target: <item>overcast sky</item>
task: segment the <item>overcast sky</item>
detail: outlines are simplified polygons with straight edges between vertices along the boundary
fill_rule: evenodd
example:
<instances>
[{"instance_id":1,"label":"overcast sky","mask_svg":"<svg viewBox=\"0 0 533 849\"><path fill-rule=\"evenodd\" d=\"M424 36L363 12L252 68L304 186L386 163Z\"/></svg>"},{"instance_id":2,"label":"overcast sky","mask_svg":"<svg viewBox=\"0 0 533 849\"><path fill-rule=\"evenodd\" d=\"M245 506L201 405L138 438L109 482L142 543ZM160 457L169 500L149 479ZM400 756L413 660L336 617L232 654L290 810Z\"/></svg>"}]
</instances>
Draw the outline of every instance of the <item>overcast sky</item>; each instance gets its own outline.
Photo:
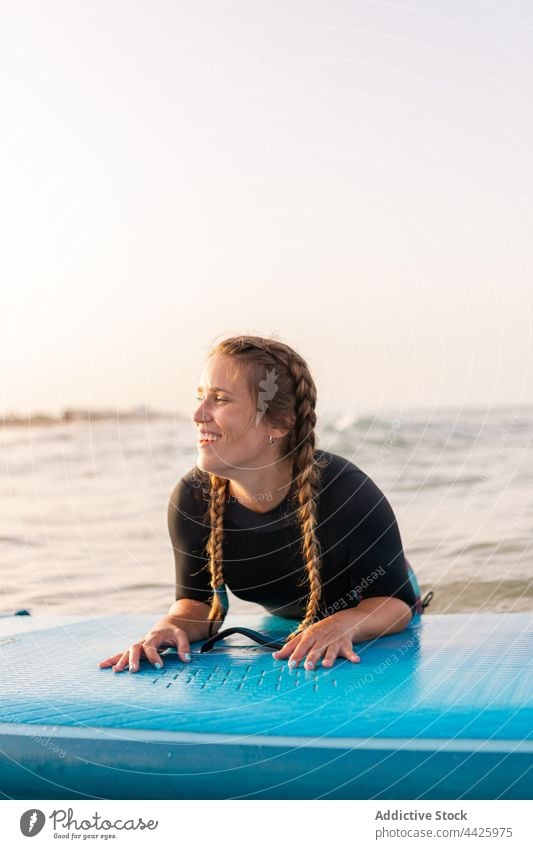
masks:
<instances>
[{"instance_id":1,"label":"overcast sky","mask_svg":"<svg viewBox=\"0 0 533 849\"><path fill-rule=\"evenodd\" d=\"M319 389L319 412L371 412L408 406L521 404L533 402L532 334L533 206L532 58L533 8L530 3L420 0L379 2L296 0L209 3L192 1L4 2L0 30L0 81L4 130L0 139L2 411L54 413L67 406L124 407L139 404L189 414L206 352L213 343L236 333L274 334L306 356Z\"/></svg>"}]
</instances>

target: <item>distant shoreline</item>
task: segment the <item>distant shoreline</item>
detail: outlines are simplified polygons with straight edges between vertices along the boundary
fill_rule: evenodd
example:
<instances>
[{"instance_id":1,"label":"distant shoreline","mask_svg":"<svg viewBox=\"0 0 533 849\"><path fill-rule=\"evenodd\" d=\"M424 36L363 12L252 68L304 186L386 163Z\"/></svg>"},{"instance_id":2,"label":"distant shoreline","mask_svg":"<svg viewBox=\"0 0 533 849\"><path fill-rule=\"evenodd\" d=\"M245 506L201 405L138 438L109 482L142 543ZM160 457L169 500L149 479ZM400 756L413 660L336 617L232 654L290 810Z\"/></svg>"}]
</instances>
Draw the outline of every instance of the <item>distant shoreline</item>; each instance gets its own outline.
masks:
<instances>
[{"instance_id":1,"label":"distant shoreline","mask_svg":"<svg viewBox=\"0 0 533 849\"><path fill-rule=\"evenodd\" d=\"M139 422L144 421L189 421L189 416L180 412L163 412L140 405L128 410L115 410L102 408L91 410L79 408L66 408L57 415L38 412L23 414L8 413L0 417L4 427L23 427L57 426L73 423L93 423L99 421ZM437 414L454 414L459 418L463 415L475 414L483 415L511 410L528 413L533 409L533 402L525 403L481 405L444 405L440 407L413 407L409 409L409 419L414 420L421 416L431 417ZM387 421L389 416L391 420L399 413L395 407L382 408L378 413L362 409L358 412L337 412L330 410L324 417L327 423L348 419L352 425L373 424L378 420Z\"/></svg>"},{"instance_id":2,"label":"distant shoreline","mask_svg":"<svg viewBox=\"0 0 533 849\"><path fill-rule=\"evenodd\" d=\"M98 410L66 409L57 416L37 412L26 415L9 414L1 417L4 427L22 427L53 426L76 423L103 421L138 422L146 420L158 420L181 419L182 415L161 412L139 407L132 410Z\"/></svg>"}]
</instances>

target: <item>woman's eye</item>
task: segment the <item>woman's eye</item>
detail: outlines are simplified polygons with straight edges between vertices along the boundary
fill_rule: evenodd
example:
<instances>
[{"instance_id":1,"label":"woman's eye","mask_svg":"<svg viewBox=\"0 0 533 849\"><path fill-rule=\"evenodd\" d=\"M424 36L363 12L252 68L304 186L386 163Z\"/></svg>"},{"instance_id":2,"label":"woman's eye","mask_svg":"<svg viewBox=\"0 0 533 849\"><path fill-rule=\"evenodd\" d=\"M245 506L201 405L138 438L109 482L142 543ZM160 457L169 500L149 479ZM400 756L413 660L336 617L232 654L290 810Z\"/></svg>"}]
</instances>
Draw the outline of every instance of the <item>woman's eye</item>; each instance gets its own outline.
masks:
<instances>
[{"instance_id":1,"label":"woman's eye","mask_svg":"<svg viewBox=\"0 0 533 849\"><path fill-rule=\"evenodd\" d=\"M215 401L220 402L224 402L227 400L219 397L215 397ZM197 395L195 399L200 401L203 400L203 397L199 395Z\"/></svg>"}]
</instances>

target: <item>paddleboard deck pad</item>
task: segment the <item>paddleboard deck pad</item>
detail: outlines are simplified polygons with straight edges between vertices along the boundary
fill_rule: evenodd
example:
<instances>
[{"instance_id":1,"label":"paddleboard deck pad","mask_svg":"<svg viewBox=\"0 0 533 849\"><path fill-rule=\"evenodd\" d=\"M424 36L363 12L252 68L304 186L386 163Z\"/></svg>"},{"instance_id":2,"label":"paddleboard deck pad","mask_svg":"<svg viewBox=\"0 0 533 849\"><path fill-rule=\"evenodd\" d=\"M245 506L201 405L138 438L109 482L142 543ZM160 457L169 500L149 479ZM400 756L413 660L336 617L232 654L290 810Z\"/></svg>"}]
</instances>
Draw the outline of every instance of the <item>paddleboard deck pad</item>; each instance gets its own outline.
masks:
<instances>
[{"instance_id":1,"label":"paddleboard deck pad","mask_svg":"<svg viewBox=\"0 0 533 849\"><path fill-rule=\"evenodd\" d=\"M192 662L182 663L173 649L164 651L161 671L144 660L137 674L97 668L98 661L130 646L153 626L153 616L116 615L45 624L39 629L39 616L3 618L0 633L1 696L0 703L0 790L4 798L35 799L186 799L463 799L530 798L533 787L533 617L528 614L454 614L418 616L404 632L357 644L360 664L339 658L332 668L294 669L272 657L272 651L236 633L201 654L201 643L191 644ZM282 643L296 622L272 616L246 617L228 615L223 627L246 626Z\"/></svg>"}]
</instances>

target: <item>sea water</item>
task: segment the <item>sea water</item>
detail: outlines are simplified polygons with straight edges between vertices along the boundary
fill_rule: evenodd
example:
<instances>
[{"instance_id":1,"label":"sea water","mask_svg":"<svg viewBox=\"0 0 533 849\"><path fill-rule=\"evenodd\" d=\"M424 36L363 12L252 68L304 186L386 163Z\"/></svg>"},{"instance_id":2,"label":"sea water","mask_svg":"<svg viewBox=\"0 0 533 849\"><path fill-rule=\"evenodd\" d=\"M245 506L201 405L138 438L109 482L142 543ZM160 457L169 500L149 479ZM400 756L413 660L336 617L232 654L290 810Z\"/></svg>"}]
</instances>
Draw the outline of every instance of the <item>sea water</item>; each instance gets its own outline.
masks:
<instances>
[{"instance_id":1,"label":"sea water","mask_svg":"<svg viewBox=\"0 0 533 849\"><path fill-rule=\"evenodd\" d=\"M5 427L0 442L2 473L0 488L0 547L3 613L26 607L34 613L70 613L94 615L122 612L166 613L174 597L174 559L167 526L167 507L170 493L181 476L195 465L197 456L195 427L187 418L173 417L158 420L77 422L40 427ZM371 476L388 498L397 516L406 555L414 568L423 592L435 591L428 613L533 610L533 407L392 411L375 416L320 416L317 427L318 447L349 459ZM229 594L232 611L265 612Z\"/></svg>"}]
</instances>

